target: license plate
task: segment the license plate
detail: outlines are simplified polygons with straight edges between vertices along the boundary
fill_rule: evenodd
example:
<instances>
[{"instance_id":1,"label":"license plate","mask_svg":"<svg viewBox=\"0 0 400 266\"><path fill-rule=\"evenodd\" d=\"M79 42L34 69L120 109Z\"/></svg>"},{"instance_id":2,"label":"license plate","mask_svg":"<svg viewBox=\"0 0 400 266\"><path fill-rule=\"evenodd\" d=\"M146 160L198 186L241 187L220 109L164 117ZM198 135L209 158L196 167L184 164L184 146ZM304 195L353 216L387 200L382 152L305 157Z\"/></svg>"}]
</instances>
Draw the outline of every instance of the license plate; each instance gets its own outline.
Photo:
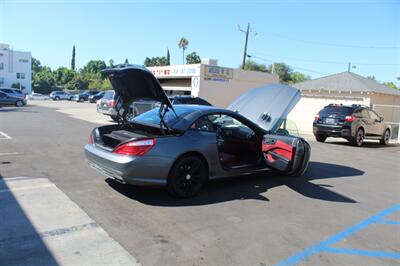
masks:
<instances>
[{"instance_id":1,"label":"license plate","mask_svg":"<svg viewBox=\"0 0 400 266\"><path fill-rule=\"evenodd\" d=\"M103 107L106 108L107 106L107 104L103 104Z\"/></svg>"},{"instance_id":2,"label":"license plate","mask_svg":"<svg viewBox=\"0 0 400 266\"><path fill-rule=\"evenodd\" d=\"M333 118L326 118L325 123L328 124L335 124L335 119Z\"/></svg>"}]
</instances>

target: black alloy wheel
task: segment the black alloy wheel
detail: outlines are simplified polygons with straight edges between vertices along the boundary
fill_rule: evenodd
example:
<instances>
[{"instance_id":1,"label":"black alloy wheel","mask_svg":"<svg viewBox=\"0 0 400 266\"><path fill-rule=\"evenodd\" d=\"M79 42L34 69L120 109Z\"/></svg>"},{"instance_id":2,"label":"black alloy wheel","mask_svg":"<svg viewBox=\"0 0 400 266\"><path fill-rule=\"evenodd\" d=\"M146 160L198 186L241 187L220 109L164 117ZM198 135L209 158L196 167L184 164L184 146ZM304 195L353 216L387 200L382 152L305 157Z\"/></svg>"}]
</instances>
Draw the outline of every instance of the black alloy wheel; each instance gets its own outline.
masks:
<instances>
[{"instance_id":1,"label":"black alloy wheel","mask_svg":"<svg viewBox=\"0 0 400 266\"><path fill-rule=\"evenodd\" d=\"M327 137L326 135L318 134L316 135L315 136L316 140L319 142L326 142L324 141L328 138Z\"/></svg>"},{"instance_id":2,"label":"black alloy wheel","mask_svg":"<svg viewBox=\"0 0 400 266\"><path fill-rule=\"evenodd\" d=\"M208 174L206 166L204 162L198 156L192 155L186 155L177 161L173 167L168 178L167 183L167 190L171 195L182 198L186 198L191 197L197 194L206 182Z\"/></svg>"},{"instance_id":3,"label":"black alloy wheel","mask_svg":"<svg viewBox=\"0 0 400 266\"><path fill-rule=\"evenodd\" d=\"M363 143L364 137L364 130L360 128L361 129L358 129L355 136L352 140L352 145L359 147L361 147Z\"/></svg>"},{"instance_id":4,"label":"black alloy wheel","mask_svg":"<svg viewBox=\"0 0 400 266\"><path fill-rule=\"evenodd\" d=\"M388 145L389 144L390 136L390 131L388 128L383 135L382 139L380 140L380 144L384 145Z\"/></svg>"},{"instance_id":5,"label":"black alloy wheel","mask_svg":"<svg viewBox=\"0 0 400 266\"><path fill-rule=\"evenodd\" d=\"M22 101L18 100L15 104L15 106L20 107L22 107L24 105Z\"/></svg>"}]
</instances>

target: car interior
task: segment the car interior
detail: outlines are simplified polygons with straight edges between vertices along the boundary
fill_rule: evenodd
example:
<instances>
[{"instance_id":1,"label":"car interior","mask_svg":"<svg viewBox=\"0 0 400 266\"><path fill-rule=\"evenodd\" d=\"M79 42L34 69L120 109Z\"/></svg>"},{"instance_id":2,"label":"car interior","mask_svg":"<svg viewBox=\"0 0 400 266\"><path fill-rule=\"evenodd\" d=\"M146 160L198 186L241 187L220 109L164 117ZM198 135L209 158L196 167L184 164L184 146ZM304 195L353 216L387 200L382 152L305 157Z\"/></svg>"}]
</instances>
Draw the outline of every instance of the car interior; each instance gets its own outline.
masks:
<instances>
[{"instance_id":1,"label":"car interior","mask_svg":"<svg viewBox=\"0 0 400 266\"><path fill-rule=\"evenodd\" d=\"M222 166L231 169L238 169L258 166L262 161L261 140L252 129L231 116L223 114L216 114L202 117L195 122L190 128L210 132L215 132L216 134L219 157Z\"/></svg>"}]
</instances>

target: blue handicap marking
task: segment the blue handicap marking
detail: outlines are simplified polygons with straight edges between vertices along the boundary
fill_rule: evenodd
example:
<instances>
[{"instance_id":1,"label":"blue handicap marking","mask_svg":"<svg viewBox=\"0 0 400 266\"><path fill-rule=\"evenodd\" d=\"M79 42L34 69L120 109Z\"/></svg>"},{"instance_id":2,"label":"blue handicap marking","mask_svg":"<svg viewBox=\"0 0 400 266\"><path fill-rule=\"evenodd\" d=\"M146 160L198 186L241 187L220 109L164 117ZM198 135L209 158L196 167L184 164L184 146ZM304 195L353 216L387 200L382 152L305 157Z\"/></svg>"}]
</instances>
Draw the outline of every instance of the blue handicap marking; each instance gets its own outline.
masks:
<instances>
[{"instance_id":1,"label":"blue handicap marking","mask_svg":"<svg viewBox=\"0 0 400 266\"><path fill-rule=\"evenodd\" d=\"M370 250L364 250L341 248L336 248L330 247L334 244L349 236L354 234L358 232L371 224L376 223L386 224L391 225L400 225L400 221L388 220L384 218L400 210L400 203L393 206L374 215L359 223L354 225L339 233L323 241L300 252L280 262L275 266L285 266L294 265L318 253L323 252L329 252L333 253L342 254L385 258L396 259L400 259L400 253L394 252L389 252Z\"/></svg>"}]
</instances>

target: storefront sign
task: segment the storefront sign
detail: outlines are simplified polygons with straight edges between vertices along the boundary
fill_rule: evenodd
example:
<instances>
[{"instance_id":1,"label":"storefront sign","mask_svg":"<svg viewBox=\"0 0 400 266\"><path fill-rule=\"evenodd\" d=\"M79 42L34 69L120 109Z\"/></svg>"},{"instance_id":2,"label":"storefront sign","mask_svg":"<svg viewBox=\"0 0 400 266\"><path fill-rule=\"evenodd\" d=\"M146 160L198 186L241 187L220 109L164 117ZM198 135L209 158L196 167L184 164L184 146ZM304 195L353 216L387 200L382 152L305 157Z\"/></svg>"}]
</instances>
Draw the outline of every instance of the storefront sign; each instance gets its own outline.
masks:
<instances>
[{"instance_id":1,"label":"storefront sign","mask_svg":"<svg viewBox=\"0 0 400 266\"><path fill-rule=\"evenodd\" d=\"M170 77L186 77L199 76L200 74L200 65L189 65L185 66L180 65L176 66L172 66L152 67L148 67L149 71L151 71L157 78Z\"/></svg>"},{"instance_id":2,"label":"storefront sign","mask_svg":"<svg viewBox=\"0 0 400 266\"><path fill-rule=\"evenodd\" d=\"M205 66L204 69L204 79L207 80L222 81L226 82L230 80L228 79L233 79L233 69L231 68L227 68L216 66Z\"/></svg>"}]
</instances>

